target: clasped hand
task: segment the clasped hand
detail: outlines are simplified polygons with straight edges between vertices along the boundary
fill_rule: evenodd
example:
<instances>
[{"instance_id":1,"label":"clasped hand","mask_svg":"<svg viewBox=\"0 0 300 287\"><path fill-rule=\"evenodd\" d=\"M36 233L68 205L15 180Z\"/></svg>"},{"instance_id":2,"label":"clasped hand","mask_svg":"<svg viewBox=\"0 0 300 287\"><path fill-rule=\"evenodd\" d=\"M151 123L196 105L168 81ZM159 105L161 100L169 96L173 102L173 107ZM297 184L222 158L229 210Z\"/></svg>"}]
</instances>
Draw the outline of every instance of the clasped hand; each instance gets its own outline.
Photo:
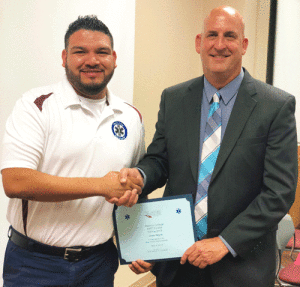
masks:
<instances>
[{"instance_id":1,"label":"clasped hand","mask_svg":"<svg viewBox=\"0 0 300 287\"><path fill-rule=\"evenodd\" d=\"M134 168L123 168L120 173L116 172L111 172L104 176L109 178L114 183L112 187L112 191L108 197L105 197L107 201L118 206L124 205L130 207L137 203L138 197L142 191L143 183L143 179L138 170Z\"/></svg>"}]
</instances>

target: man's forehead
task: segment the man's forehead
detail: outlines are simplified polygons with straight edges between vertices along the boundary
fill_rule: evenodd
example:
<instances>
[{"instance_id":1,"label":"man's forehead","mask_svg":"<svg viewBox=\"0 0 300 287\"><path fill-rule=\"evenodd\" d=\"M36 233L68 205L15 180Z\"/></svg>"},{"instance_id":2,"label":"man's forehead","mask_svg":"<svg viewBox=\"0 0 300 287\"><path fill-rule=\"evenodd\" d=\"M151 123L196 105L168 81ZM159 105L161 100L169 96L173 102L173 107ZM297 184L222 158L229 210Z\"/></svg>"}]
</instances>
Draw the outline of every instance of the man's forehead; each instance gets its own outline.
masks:
<instances>
[{"instance_id":1,"label":"man's forehead","mask_svg":"<svg viewBox=\"0 0 300 287\"><path fill-rule=\"evenodd\" d=\"M212 28L205 29L205 33L214 33L212 32L217 33L221 32L224 33L239 33L239 30L237 28L225 27L210 27Z\"/></svg>"},{"instance_id":2,"label":"man's forehead","mask_svg":"<svg viewBox=\"0 0 300 287\"><path fill-rule=\"evenodd\" d=\"M69 46L78 46L83 45L86 43L93 43L98 44L100 43L105 44L110 46L111 44L111 40L109 36L104 33L100 31L99 31L80 29L72 34L69 39Z\"/></svg>"},{"instance_id":3,"label":"man's forehead","mask_svg":"<svg viewBox=\"0 0 300 287\"><path fill-rule=\"evenodd\" d=\"M74 33L70 35L70 39L76 37L86 37L90 36L102 38L102 37L106 37L109 38L109 36L104 33L100 31L94 30L81 29L74 32Z\"/></svg>"},{"instance_id":4,"label":"man's forehead","mask_svg":"<svg viewBox=\"0 0 300 287\"><path fill-rule=\"evenodd\" d=\"M244 28L244 24L242 16L236 10L231 7L227 6L222 6L212 10L210 14L205 18L204 22L203 31L207 32L208 31L221 29L226 30L237 33L242 32L243 34Z\"/></svg>"},{"instance_id":5,"label":"man's forehead","mask_svg":"<svg viewBox=\"0 0 300 287\"><path fill-rule=\"evenodd\" d=\"M225 17L222 14L218 17L210 18L206 19L205 23L204 24L204 31L205 33L223 31L221 32L225 32L238 33L242 31L242 25L237 19Z\"/></svg>"}]
</instances>

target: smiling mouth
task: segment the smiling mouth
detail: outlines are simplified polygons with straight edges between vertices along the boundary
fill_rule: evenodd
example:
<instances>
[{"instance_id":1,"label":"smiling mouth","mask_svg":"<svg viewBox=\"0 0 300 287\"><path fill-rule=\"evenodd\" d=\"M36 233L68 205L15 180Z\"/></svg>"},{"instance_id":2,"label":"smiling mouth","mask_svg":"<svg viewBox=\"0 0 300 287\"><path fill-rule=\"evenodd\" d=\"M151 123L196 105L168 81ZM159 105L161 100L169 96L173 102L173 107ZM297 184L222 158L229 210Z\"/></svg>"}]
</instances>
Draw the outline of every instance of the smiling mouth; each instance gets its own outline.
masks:
<instances>
[{"instance_id":1,"label":"smiling mouth","mask_svg":"<svg viewBox=\"0 0 300 287\"><path fill-rule=\"evenodd\" d=\"M101 70L82 70L79 72L90 73L99 73L103 71Z\"/></svg>"},{"instance_id":2,"label":"smiling mouth","mask_svg":"<svg viewBox=\"0 0 300 287\"><path fill-rule=\"evenodd\" d=\"M227 58L231 55L209 55L214 58L219 58L224 59L222 58Z\"/></svg>"},{"instance_id":3,"label":"smiling mouth","mask_svg":"<svg viewBox=\"0 0 300 287\"><path fill-rule=\"evenodd\" d=\"M86 75L86 76L93 77L100 76L98 75L104 71L102 70L81 70L80 72Z\"/></svg>"}]
</instances>

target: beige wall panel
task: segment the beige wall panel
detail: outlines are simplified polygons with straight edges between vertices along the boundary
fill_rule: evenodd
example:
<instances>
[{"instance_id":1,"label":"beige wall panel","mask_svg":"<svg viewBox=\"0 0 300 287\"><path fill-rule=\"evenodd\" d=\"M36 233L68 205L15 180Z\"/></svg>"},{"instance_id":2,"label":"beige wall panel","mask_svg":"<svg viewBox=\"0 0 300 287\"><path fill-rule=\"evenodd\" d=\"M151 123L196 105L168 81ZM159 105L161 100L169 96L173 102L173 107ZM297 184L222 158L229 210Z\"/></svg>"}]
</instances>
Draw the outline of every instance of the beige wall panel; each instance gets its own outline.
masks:
<instances>
[{"instance_id":1,"label":"beige wall panel","mask_svg":"<svg viewBox=\"0 0 300 287\"><path fill-rule=\"evenodd\" d=\"M152 139L155 130L154 125L156 121L160 98L163 89L167 87L200 75L200 60L199 56L195 51L194 39L200 29L200 25L202 21L201 1L187 0L184 1L180 0L137 0L136 5L135 63L134 78L134 104L141 112L144 119L146 131L146 145L148 145Z\"/></svg>"},{"instance_id":2,"label":"beige wall panel","mask_svg":"<svg viewBox=\"0 0 300 287\"><path fill-rule=\"evenodd\" d=\"M267 59L268 44L269 28L270 1L271 0L260 0L258 4L257 20L256 25L256 36L255 59L254 63L255 63L253 76L265 82L266 81Z\"/></svg>"}]
</instances>

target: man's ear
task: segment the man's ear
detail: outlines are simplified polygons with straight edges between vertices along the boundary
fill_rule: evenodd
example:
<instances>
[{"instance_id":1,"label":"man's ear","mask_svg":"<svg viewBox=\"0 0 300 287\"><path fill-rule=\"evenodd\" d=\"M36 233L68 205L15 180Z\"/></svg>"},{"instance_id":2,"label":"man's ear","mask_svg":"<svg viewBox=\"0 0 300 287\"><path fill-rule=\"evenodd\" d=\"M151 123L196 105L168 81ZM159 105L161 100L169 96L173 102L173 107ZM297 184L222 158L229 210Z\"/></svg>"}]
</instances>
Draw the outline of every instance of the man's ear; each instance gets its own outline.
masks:
<instances>
[{"instance_id":1,"label":"man's ear","mask_svg":"<svg viewBox=\"0 0 300 287\"><path fill-rule=\"evenodd\" d=\"M200 34L199 33L196 37L195 42L195 48L197 53L200 54L201 46L201 39L202 35Z\"/></svg>"},{"instance_id":2,"label":"man's ear","mask_svg":"<svg viewBox=\"0 0 300 287\"><path fill-rule=\"evenodd\" d=\"M64 49L62 52L62 59L63 63L62 61L62 66L65 67L66 63L67 55L67 51Z\"/></svg>"},{"instance_id":3,"label":"man's ear","mask_svg":"<svg viewBox=\"0 0 300 287\"><path fill-rule=\"evenodd\" d=\"M115 51L114 50L112 54L114 58L114 68L118 67L117 66L116 62L117 58L117 55Z\"/></svg>"},{"instance_id":4,"label":"man's ear","mask_svg":"<svg viewBox=\"0 0 300 287\"><path fill-rule=\"evenodd\" d=\"M245 55L248 45L248 38L244 38L243 41L242 45L243 47L243 51L242 55Z\"/></svg>"}]
</instances>

